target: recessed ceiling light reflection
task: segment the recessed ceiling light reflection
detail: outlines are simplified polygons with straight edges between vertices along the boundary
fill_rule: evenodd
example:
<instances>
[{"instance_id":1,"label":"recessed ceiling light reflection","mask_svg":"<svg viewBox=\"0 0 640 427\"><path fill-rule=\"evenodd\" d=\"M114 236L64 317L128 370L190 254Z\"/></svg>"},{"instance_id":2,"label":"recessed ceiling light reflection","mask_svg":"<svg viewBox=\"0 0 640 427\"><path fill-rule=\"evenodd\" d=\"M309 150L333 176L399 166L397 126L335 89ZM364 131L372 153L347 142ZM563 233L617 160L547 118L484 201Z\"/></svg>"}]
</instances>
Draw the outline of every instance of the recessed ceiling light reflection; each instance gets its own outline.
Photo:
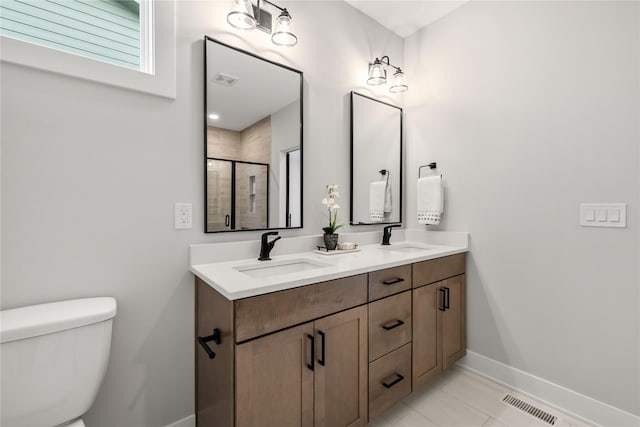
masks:
<instances>
[{"instance_id":1,"label":"recessed ceiling light reflection","mask_svg":"<svg viewBox=\"0 0 640 427\"><path fill-rule=\"evenodd\" d=\"M220 118L218 114L212 113L208 115L209 119L214 120L218 120Z\"/></svg>"}]
</instances>

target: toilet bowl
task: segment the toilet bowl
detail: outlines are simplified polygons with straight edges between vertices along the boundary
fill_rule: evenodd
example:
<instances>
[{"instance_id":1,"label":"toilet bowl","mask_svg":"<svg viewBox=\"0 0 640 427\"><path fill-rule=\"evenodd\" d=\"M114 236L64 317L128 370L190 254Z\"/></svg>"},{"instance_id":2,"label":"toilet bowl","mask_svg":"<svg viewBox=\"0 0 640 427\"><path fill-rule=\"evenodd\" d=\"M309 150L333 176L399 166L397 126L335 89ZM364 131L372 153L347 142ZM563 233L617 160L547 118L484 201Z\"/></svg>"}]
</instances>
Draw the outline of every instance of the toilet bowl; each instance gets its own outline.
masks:
<instances>
[{"instance_id":1,"label":"toilet bowl","mask_svg":"<svg viewBox=\"0 0 640 427\"><path fill-rule=\"evenodd\" d=\"M1 388L0 401L1 407L0 424L4 427L52 427L62 425L70 427L85 427L81 417L92 405L106 372L110 350L113 317L116 313L116 300L110 297L99 297L73 300L30 306L0 311L0 376Z\"/></svg>"}]
</instances>

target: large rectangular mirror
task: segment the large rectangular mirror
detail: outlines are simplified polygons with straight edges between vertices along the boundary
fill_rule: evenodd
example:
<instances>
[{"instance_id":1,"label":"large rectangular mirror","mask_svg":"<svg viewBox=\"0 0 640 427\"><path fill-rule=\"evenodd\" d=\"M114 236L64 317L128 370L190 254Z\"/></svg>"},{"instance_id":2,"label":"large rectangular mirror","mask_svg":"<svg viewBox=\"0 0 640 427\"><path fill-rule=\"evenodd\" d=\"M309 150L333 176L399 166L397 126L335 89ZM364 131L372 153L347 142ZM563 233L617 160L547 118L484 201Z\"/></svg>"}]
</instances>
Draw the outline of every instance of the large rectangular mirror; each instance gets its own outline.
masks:
<instances>
[{"instance_id":1,"label":"large rectangular mirror","mask_svg":"<svg viewBox=\"0 0 640 427\"><path fill-rule=\"evenodd\" d=\"M400 223L402 220L402 108L351 91L351 225Z\"/></svg>"},{"instance_id":2,"label":"large rectangular mirror","mask_svg":"<svg viewBox=\"0 0 640 427\"><path fill-rule=\"evenodd\" d=\"M205 36L205 207L205 232L302 228L302 72L219 42Z\"/></svg>"}]
</instances>

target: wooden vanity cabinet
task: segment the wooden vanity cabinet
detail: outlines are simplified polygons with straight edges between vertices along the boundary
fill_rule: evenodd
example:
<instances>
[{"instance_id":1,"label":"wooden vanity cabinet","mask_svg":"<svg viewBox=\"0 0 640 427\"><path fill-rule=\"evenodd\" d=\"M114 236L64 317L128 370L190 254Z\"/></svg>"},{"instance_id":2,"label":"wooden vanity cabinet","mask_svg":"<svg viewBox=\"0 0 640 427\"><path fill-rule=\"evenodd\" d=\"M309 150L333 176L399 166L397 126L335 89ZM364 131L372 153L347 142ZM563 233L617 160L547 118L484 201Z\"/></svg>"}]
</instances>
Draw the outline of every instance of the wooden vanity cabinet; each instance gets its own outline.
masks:
<instances>
[{"instance_id":1,"label":"wooden vanity cabinet","mask_svg":"<svg viewBox=\"0 0 640 427\"><path fill-rule=\"evenodd\" d=\"M196 426L201 427L265 427L302 426L329 427L364 426L464 355L466 350L465 311L465 257L464 253L231 301L197 277L195 299L196 316L195 335L206 341L207 348L196 339Z\"/></svg>"},{"instance_id":2,"label":"wooden vanity cabinet","mask_svg":"<svg viewBox=\"0 0 640 427\"><path fill-rule=\"evenodd\" d=\"M220 343L208 342L209 348L216 354L212 360L196 339L196 426L278 427L287 426L366 426L368 416L367 383L368 353L367 330L367 275L365 274L233 301L228 301L207 284L196 278L196 337L208 336L216 328L220 330Z\"/></svg>"},{"instance_id":3,"label":"wooden vanity cabinet","mask_svg":"<svg viewBox=\"0 0 640 427\"><path fill-rule=\"evenodd\" d=\"M414 389L426 383L433 377L449 367L466 354L465 287L465 253L414 264L413 275L413 334L412 338L413 350L413 383Z\"/></svg>"}]
</instances>

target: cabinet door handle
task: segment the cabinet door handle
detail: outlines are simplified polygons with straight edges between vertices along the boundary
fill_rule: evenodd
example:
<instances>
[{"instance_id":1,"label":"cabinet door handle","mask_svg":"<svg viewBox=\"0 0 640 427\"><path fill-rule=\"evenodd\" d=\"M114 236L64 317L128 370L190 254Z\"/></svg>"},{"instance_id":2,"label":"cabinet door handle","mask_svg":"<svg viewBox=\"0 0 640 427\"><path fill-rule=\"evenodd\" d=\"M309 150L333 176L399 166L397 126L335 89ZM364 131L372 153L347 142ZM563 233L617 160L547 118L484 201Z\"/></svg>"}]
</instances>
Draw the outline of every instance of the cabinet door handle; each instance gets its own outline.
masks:
<instances>
[{"instance_id":1,"label":"cabinet door handle","mask_svg":"<svg viewBox=\"0 0 640 427\"><path fill-rule=\"evenodd\" d=\"M450 289L451 288L445 287L445 301L444 306L445 310L450 308Z\"/></svg>"},{"instance_id":2,"label":"cabinet door handle","mask_svg":"<svg viewBox=\"0 0 640 427\"><path fill-rule=\"evenodd\" d=\"M307 338L311 341L311 349L310 354L311 352L310 363L306 366L312 371L314 371L315 353L315 340L313 335L307 334Z\"/></svg>"},{"instance_id":3,"label":"cabinet door handle","mask_svg":"<svg viewBox=\"0 0 640 427\"><path fill-rule=\"evenodd\" d=\"M405 322L399 319L398 319L390 323L389 323L382 325L382 328L388 331L400 326L404 324Z\"/></svg>"},{"instance_id":4,"label":"cabinet door handle","mask_svg":"<svg viewBox=\"0 0 640 427\"><path fill-rule=\"evenodd\" d=\"M396 378L393 381L389 382L383 380L382 383L383 386L388 389L392 387L403 380L405 377L402 375L398 373L396 373L394 374Z\"/></svg>"},{"instance_id":5,"label":"cabinet door handle","mask_svg":"<svg viewBox=\"0 0 640 427\"><path fill-rule=\"evenodd\" d=\"M321 340L321 358L317 360L319 361L318 362L321 366L325 366L325 333L321 331L318 331L319 336L320 334Z\"/></svg>"},{"instance_id":6,"label":"cabinet door handle","mask_svg":"<svg viewBox=\"0 0 640 427\"><path fill-rule=\"evenodd\" d=\"M397 279L390 280L386 280L382 282L385 285L391 285L399 283L404 282L405 279L401 278L395 278Z\"/></svg>"},{"instance_id":7,"label":"cabinet door handle","mask_svg":"<svg viewBox=\"0 0 640 427\"><path fill-rule=\"evenodd\" d=\"M226 214L228 215L225 215L225 226L228 227L229 227L230 223L230 215Z\"/></svg>"},{"instance_id":8,"label":"cabinet door handle","mask_svg":"<svg viewBox=\"0 0 640 427\"><path fill-rule=\"evenodd\" d=\"M444 311L446 310L445 301L445 296L446 292L444 288L439 288L438 291L439 291L441 296L440 303L438 308L440 311Z\"/></svg>"},{"instance_id":9,"label":"cabinet door handle","mask_svg":"<svg viewBox=\"0 0 640 427\"><path fill-rule=\"evenodd\" d=\"M217 344L220 344L221 340L221 335L219 329L215 328L212 335L204 337L197 337L197 341L203 348L209 357L211 359L215 358L216 355L207 344L208 342L213 341Z\"/></svg>"}]
</instances>

